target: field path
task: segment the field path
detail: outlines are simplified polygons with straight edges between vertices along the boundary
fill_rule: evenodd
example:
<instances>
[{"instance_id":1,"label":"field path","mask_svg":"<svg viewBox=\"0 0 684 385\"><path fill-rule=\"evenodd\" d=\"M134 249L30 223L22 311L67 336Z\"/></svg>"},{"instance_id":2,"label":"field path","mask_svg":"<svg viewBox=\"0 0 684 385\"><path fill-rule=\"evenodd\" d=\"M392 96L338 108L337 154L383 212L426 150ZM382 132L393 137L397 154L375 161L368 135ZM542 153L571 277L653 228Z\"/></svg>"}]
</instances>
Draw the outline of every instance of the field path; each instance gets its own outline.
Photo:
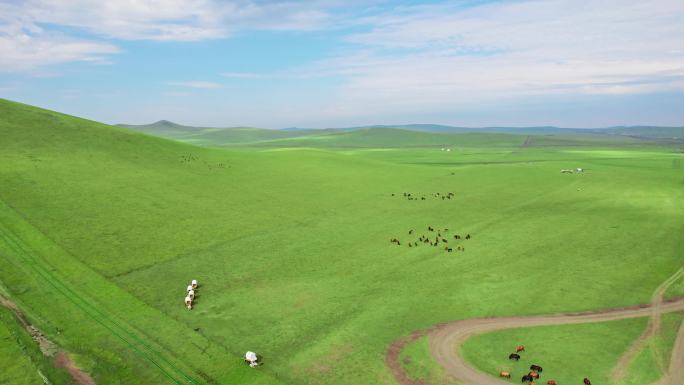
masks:
<instances>
[{"instance_id":1,"label":"field path","mask_svg":"<svg viewBox=\"0 0 684 385\"><path fill-rule=\"evenodd\" d=\"M651 339L658 335L661 326L662 304L664 300L664 294L668 288L684 274L684 268L680 268L656 289L651 299L651 312L647 326L644 331L622 355L612 370L610 375L612 382L618 382L624 379L628 372L629 366L636 356ZM666 373L668 369L666 364L658 356L656 362L662 373Z\"/></svg>"},{"instance_id":2,"label":"field path","mask_svg":"<svg viewBox=\"0 0 684 385\"><path fill-rule=\"evenodd\" d=\"M444 367L447 373L463 384L472 385L510 385L510 383L494 377L495 373L484 373L472 366L456 353L458 347L464 343L471 336L503 329L552 325L577 324L608 321L649 316L653 313L653 306L649 304L634 307L605 310L581 313L565 313L550 315L520 317L480 318L455 321L437 326L422 333L428 335L430 351L439 364ZM662 385L674 385L668 378L680 378L684 369L684 327L681 328L672 355L673 361L670 365L670 371L666 376L667 382L662 382ZM387 363L398 382L404 385L412 385L421 383L410 379L401 367L398 358L399 354L392 354L398 347L407 344L408 337L397 341L390 346L387 357ZM660 313L684 311L684 298L660 303ZM410 336L421 335L417 331Z\"/></svg>"},{"instance_id":3,"label":"field path","mask_svg":"<svg viewBox=\"0 0 684 385\"><path fill-rule=\"evenodd\" d=\"M656 383L659 385L678 385L684 377L684 321L680 327L677 338L673 347L670 363L668 371L660 381Z\"/></svg>"}]
</instances>

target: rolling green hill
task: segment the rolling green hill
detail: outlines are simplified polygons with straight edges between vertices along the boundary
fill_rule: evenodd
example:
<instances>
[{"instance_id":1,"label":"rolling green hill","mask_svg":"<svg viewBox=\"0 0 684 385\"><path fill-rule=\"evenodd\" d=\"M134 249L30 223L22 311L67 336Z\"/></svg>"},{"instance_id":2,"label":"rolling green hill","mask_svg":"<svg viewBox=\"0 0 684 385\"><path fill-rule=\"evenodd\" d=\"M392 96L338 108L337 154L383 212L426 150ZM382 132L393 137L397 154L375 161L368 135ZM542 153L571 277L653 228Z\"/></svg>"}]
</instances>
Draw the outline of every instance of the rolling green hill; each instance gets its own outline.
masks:
<instances>
[{"instance_id":1,"label":"rolling green hill","mask_svg":"<svg viewBox=\"0 0 684 385\"><path fill-rule=\"evenodd\" d=\"M648 302L654 289L684 263L681 253L684 229L681 153L653 146L647 149L607 143L591 147L524 147L527 136L475 134L451 135L417 133L404 130L370 130L297 138L279 139L276 147L209 148L173 141L0 99L0 279L8 294L43 332L63 348L100 384L395 384L383 358L389 345L402 335L450 320L489 316L539 314L626 306ZM455 253L424 244L407 247L421 235L435 237L426 227L441 228L445 245L466 247ZM194 310L183 307L185 287L191 278L201 281ZM252 370L241 361L246 350L254 350L263 357L263 366ZM560 174L559 169L585 167L586 173ZM305 143L331 141L330 150ZM438 151L453 137L453 152ZM472 234L471 240L456 240L454 234ZM596 359L602 372L611 359ZM594 344L610 344L598 333ZM633 375L642 376L653 369L644 367ZM407 200L403 192L427 199ZM632 336L635 327L622 329L616 329ZM436 195L453 192L452 200ZM572 352L590 356L601 352ZM401 246L389 242L396 237Z\"/></svg>"},{"instance_id":2,"label":"rolling green hill","mask_svg":"<svg viewBox=\"0 0 684 385\"><path fill-rule=\"evenodd\" d=\"M186 126L163 120L151 124L143 125L133 125L119 124L118 126L145 133L152 135L173 139L198 145L235 145L287 138L303 136L309 135L313 133L320 134L329 131L323 130L300 130L294 131L266 129L249 127L235 127L223 128Z\"/></svg>"},{"instance_id":3,"label":"rolling green hill","mask_svg":"<svg viewBox=\"0 0 684 385\"><path fill-rule=\"evenodd\" d=\"M120 125L118 126L153 135L203 146L224 147L296 147L351 148L447 147L562 146L588 147L595 146L684 146L684 128L670 127L640 127L596 129L580 129L549 127L501 127L467 128L424 124L359 127L331 129L285 129L279 130L244 127L220 128L185 126L163 120L149 125Z\"/></svg>"}]
</instances>

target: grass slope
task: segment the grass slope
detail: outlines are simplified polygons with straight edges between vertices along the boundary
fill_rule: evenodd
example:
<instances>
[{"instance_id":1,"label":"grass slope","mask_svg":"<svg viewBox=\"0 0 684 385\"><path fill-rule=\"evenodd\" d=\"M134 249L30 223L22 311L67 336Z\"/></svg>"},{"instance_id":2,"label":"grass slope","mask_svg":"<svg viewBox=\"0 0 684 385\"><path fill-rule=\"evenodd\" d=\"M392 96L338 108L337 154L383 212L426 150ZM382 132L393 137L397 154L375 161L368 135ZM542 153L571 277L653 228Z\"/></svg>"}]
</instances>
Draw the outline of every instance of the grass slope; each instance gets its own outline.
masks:
<instances>
[{"instance_id":1,"label":"grass slope","mask_svg":"<svg viewBox=\"0 0 684 385\"><path fill-rule=\"evenodd\" d=\"M382 358L388 345L401 335L445 321L470 317L586 310L647 302L653 289L683 263L680 253L684 216L681 170L672 165L683 156L664 149L528 149L515 146L521 139L507 136L487 147L488 136L467 137L479 147L464 147L448 153L432 148L363 150L379 143L373 137L343 136L339 144L357 146L344 152L302 148L218 149L195 147L7 101L0 101L0 227L2 231L0 277L17 301L55 340L83 358L83 364L101 383L167 383L171 380L155 364L180 379L184 373L202 383L282 384L393 384ZM434 248L390 245L389 239L396 236L406 243L409 228L426 234L428 225L474 235L462 253L447 253ZM192 277L203 282L195 311L183 309L181 291ZM454 200L406 201L400 194L406 191L419 194L454 191ZM266 364L257 370L243 367L239 358L248 348L264 355ZM410 131L391 139L404 146L416 139ZM559 174L559 168L586 167L586 174ZM443 137L426 136L421 143L436 146ZM142 354L129 345L144 347Z\"/></svg>"},{"instance_id":2,"label":"grass slope","mask_svg":"<svg viewBox=\"0 0 684 385\"><path fill-rule=\"evenodd\" d=\"M226 128L204 127L197 127L180 125L169 121L162 120L151 124L143 125L130 125L120 124L119 126L125 128L153 135L199 145L217 146L222 145L235 145L249 143L256 143L264 141L303 136L309 135L313 133L317 135L328 132L327 130L299 130L295 131L266 129L249 127L232 127Z\"/></svg>"}]
</instances>

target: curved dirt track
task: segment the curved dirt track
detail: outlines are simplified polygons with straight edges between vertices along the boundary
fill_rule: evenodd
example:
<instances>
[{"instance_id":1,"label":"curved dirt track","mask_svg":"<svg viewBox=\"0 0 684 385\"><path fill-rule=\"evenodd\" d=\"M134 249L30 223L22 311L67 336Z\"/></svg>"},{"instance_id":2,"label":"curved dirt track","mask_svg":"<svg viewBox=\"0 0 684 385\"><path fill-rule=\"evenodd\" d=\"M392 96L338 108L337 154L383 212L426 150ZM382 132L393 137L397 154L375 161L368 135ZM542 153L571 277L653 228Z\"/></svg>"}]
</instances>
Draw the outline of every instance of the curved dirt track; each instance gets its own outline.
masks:
<instances>
[{"instance_id":1,"label":"curved dirt track","mask_svg":"<svg viewBox=\"0 0 684 385\"><path fill-rule=\"evenodd\" d=\"M622 380L626 377L629 366L646 344L659 334L660 329L662 312L661 308L664 301L664 295L668 288L680 278L684 273L684 268L680 268L657 288L651 298L651 312L647 326L643 333L632 344L622 355L611 372L610 376L613 382L618 382ZM662 373L668 373L667 363L663 362L658 356L656 363Z\"/></svg>"},{"instance_id":2,"label":"curved dirt track","mask_svg":"<svg viewBox=\"0 0 684 385\"><path fill-rule=\"evenodd\" d=\"M650 316L654 313L651 304L636 307L606 310L583 313L570 313L540 316L519 317L483 318L456 321L438 326L422 332L415 332L410 336L397 341L390 346L386 359L387 363L398 382L404 385L419 385L421 381L411 380L403 370L398 359L401 348L422 335L428 335L431 353L440 365L444 367L448 374L461 383L469 385L510 385L510 383L492 376L497 373L484 373L472 366L456 353L456 349L468 338L475 335L503 329L551 325L577 324L608 321ZM666 385L675 385L670 379L681 379L684 369L684 325L673 348L670 370L659 384ZM684 298L679 298L672 301L659 304L661 313L684 311Z\"/></svg>"}]
</instances>

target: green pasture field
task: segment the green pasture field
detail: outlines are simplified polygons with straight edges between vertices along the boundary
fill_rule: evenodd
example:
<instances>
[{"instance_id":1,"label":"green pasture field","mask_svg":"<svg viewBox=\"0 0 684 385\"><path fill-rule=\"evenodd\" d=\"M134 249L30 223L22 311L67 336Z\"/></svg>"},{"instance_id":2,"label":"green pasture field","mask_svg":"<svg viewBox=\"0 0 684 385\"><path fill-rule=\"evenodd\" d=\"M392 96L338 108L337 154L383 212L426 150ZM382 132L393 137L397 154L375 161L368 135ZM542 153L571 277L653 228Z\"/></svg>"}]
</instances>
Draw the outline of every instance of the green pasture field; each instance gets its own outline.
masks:
<instances>
[{"instance_id":1,"label":"green pasture field","mask_svg":"<svg viewBox=\"0 0 684 385\"><path fill-rule=\"evenodd\" d=\"M621 355L643 331L647 321L646 317L626 320L574 325L544 326L539 327L510 329L484 334L470 338L462 347L461 353L478 368L495 376L502 370L508 371L512 374L511 383L519 383L521 377L529 372L530 364L536 364L543 367L541 384L552 378L560 384L582 383L583 378L588 377L593 383L610 384L609 374ZM627 378L619 383L625 385L648 384L656 381L660 376L654 357L663 357L669 366L669 354L683 316L677 314L666 314L663 318L663 324L659 340L646 346L630 365ZM519 344L524 344L527 350L521 353L520 361L510 361L507 357ZM663 339L670 342L663 344Z\"/></svg>"},{"instance_id":2,"label":"green pasture field","mask_svg":"<svg viewBox=\"0 0 684 385\"><path fill-rule=\"evenodd\" d=\"M81 359L77 362L101 384L395 384L383 361L386 349L397 338L441 322L464 318L578 311L647 303L654 289L682 265L681 243L684 238L684 170L672 166L682 159L681 149L670 147L524 147L525 136L501 134L465 134L451 138L454 151L444 152L432 135L404 137L344 137L337 145L314 148L316 141L296 142L294 148L273 147L209 148L175 142L0 99L0 279L13 299L51 339ZM465 246L465 251L447 253L442 247L408 247L408 242L428 233L428 225L441 230L450 247ZM192 278L201 281L196 306L191 312L183 307L184 288ZM243 364L242 357L250 349L263 356L263 365L255 370ZM561 174L559 169L585 167L585 173ZM629 332L628 324L615 323L615 333ZM610 344L611 335L596 336L597 344ZM471 234L472 240L455 241L454 234ZM452 200L434 196L453 191ZM404 192L427 199L407 200ZM394 141L393 149L375 147ZM389 242L398 237L401 247Z\"/></svg>"}]
</instances>

